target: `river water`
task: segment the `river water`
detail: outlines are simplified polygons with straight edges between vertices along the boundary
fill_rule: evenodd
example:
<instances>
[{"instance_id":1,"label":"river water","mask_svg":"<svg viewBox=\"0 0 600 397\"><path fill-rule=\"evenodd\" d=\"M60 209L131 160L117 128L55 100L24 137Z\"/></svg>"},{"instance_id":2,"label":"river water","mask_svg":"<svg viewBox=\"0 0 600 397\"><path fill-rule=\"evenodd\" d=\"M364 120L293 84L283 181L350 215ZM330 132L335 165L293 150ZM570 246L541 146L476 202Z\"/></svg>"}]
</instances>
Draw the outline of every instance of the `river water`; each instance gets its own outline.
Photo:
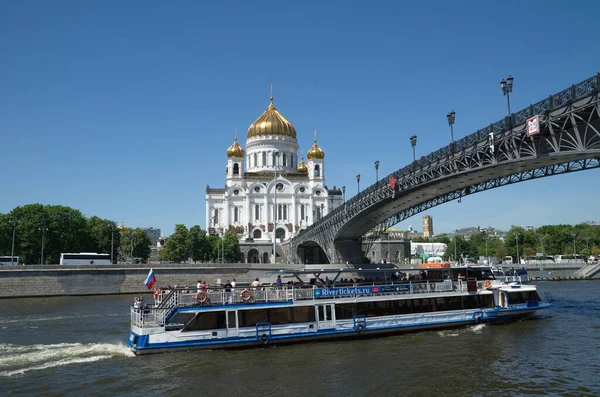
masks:
<instances>
[{"instance_id":1,"label":"river water","mask_svg":"<svg viewBox=\"0 0 600 397\"><path fill-rule=\"evenodd\" d=\"M94 396L98 395L157 396L398 396L462 395L481 396L561 395L566 396L600 396L600 281L564 281L539 283L540 295L551 294L554 306L538 318L507 325L479 325L457 330L428 332L354 341L324 342L249 350L177 352L136 357L129 352L124 342L128 335L130 296L59 297L0 300L0 396Z\"/></svg>"}]
</instances>

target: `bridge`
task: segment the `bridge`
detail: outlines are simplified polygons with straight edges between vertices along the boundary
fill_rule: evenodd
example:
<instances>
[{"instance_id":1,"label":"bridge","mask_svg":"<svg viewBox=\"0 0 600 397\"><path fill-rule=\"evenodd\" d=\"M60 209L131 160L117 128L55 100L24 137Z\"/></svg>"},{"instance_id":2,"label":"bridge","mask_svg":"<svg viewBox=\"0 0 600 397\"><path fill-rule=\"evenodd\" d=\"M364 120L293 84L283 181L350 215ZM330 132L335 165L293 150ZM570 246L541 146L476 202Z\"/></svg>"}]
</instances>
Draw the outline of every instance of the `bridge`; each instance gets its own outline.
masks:
<instances>
[{"instance_id":1,"label":"bridge","mask_svg":"<svg viewBox=\"0 0 600 397\"><path fill-rule=\"evenodd\" d=\"M473 194L515 183L600 167L600 109L599 100L600 72L598 74L553 95L423 157L394 172L364 190L291 239L280 244L284 254L292 263L302 263L304 249L319 249L328 263L361 262L365 256L362 249L364 235L368 235L374 239L391 226L430 208Z\"/></svg>"}]
</instances>

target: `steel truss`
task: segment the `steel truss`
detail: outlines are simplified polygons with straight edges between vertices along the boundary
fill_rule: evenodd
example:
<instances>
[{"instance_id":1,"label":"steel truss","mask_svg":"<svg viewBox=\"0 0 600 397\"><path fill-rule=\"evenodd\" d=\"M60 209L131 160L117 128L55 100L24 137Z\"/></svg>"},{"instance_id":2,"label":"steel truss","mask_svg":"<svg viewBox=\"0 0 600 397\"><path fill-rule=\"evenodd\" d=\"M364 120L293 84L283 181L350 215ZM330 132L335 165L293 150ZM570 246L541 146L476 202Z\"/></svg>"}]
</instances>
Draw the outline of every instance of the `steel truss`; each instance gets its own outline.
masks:
<instances>
[{"instance_id":1,"label":"steel truss","mask_svg":"<svg viewBox=\"0 0 600 397\"><path fill-rule=\"evenodd\" d=\"M357 219L362 219L393 203L404 202L409 194L453 180L482 171L496 172L501 175L448 191L401 210L391 216L372 216L367 220L370 225L369 240L374 241L392 225L418 213L443 203L460 198L466 195L537 178L596 168L600 158L600 106L598 93L600 74L575 85L487 127L434 152L398 170L355 196L292 239L282 244L282 248L288 258L297 262L297 249L301 244L311 241L321 246L331 262L343 259L343 255L335 249L335 241L341 239L361 239L369 230L359 230L355 227ZM540 118L540 133L529 137L526 132L526 120L536 115ZM392 176L397 181L393 192L388 182Z\"/></svg>"}]
</instances>

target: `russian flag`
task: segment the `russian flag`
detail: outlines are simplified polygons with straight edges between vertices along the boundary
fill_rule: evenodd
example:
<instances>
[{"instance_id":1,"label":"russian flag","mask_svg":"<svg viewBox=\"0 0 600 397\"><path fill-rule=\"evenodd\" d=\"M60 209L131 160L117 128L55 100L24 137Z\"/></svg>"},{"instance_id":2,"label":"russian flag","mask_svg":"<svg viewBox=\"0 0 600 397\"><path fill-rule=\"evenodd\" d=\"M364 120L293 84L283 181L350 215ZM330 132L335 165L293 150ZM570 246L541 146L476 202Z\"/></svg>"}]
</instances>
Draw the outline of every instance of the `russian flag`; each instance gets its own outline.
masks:
<instances>
[{"instance_id":1,"label":"russian flag","mask_svg":"<svg viewBox=\"0 0 600 397\"><path fill-rule=\"evenodd\" d=\"M153 272L153 269L150 269L150 270L147 277L144 282L148 289L152 289L152 288L156 282L156 278Z\"/></svg>"}]
</instances>

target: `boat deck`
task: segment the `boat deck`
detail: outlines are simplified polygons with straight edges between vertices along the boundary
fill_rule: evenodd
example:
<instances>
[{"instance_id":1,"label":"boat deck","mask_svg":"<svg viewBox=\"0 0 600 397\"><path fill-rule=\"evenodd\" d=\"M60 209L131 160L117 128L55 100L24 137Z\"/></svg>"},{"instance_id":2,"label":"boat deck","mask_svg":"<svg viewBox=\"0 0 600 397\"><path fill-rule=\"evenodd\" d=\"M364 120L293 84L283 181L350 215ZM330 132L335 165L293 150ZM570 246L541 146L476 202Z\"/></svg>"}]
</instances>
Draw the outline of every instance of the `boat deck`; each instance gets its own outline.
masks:
<instances>
[{"instance_id":1,"label":"boat deck","mask_svg":"<svg viewBox=\"0 0 600 397\"><path fill-rule=\"evenodd\" d=\"M221 288L204 290L178 288L178 289L155 291L155 302L142 309L131 307L131 324L140 328L155 327L163 327L167 320L178 308L191 307L196 307L208 310L220 307L228 308L239 305L274 304L290 304L301 301L312 303L322 300L332 301L337 299L360 298L368 298L390 296L411 296L415 295L432 297L454 293L463 294L467 292L471 294L476 294L487 290L483 280L471 280L413 281L399 281L385 284L371 283L352 284L348 285L336 284L329 286L284 286L280 287L270 286L239 288L233 288L229 290ZM494 280L493 285L498 286L504 284Z\"/></svg>"}]
</instances>

